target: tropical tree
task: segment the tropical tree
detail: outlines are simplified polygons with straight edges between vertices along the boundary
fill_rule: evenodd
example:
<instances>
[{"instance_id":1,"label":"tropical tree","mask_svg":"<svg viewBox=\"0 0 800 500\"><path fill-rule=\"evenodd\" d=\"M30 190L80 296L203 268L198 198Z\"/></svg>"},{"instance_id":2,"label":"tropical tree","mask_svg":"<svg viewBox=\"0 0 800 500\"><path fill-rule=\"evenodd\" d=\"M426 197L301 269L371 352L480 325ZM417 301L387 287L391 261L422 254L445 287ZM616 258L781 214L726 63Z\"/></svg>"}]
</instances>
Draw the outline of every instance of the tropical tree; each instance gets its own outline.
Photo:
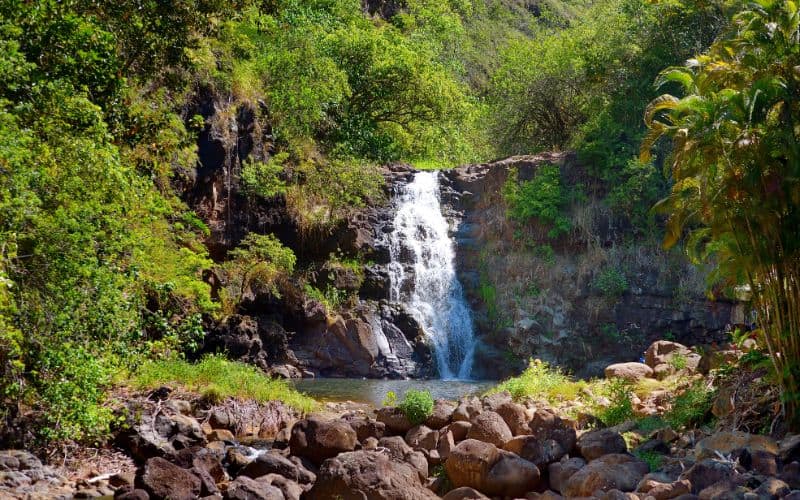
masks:
<instances>
[{"instance_id":1,"label":"tropical tree","mask_svg":"<svg viewBox=\"0 0 800 500\"><path fill-rule=\"evenodd\" d=\"M673 246L686 231L689 250L696 259L713 257L718 265L717 275L732 284L748 284L753 292L753 300L781 388L786 416L791 427L800 428L800 143L800 70L800 13L794 0L756 0L735 16L731 28L716 41L704 55L688 61L685 67L669 68L661 74L656 84L676 86L683 90L684 98L666 94L651 101L644 116L649 132L642 145L642 159L646 161L656 140L664 135L672 138L672 151L668 166L674 182L670 195L657 206L669 214L664 245Z\"/></svg>"}]
</instances>

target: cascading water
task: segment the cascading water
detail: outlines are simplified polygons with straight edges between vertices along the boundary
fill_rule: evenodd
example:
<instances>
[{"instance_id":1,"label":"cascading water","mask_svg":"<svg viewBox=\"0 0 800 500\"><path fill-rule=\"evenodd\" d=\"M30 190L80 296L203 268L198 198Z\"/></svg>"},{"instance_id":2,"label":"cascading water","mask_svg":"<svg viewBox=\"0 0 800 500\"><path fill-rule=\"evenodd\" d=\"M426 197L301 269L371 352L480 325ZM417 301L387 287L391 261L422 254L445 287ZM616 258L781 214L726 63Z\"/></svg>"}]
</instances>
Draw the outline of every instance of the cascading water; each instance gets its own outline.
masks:
<instances>
[{"instance_id":1,"label":"cascading water","mask_svg":"<svg viewBox=\"0 0 800 500\"><path fill-rule=\"evenodd\" d=\"M438 172L418 172L411 183L404 186L398 198L393 232L389 236L391 259L389 270L391 286L391 300L404 303L420 323L433 344L440 376L444 379L469 379L475 347L475 342L471 312L464 298L462 287L455 273L453 243L448 233L448 223L440 210ZM401 262L410 262L414 272L408 273Z\"/></svg>"}]
</instances>

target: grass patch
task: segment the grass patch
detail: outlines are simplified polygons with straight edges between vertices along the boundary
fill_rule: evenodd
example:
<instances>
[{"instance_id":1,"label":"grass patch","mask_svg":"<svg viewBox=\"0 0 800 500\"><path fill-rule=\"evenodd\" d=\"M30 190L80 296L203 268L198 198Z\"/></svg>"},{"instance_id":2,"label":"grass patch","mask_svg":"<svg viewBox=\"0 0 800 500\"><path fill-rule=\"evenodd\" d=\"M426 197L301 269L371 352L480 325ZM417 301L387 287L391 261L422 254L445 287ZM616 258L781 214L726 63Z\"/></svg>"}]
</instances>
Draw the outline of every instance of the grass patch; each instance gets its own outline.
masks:
<instances>
[{"instance_id":1,"label":"grass patch","mask_svg":"<svg viewBox=\"0 0 800 500\"><path fill-rule=\"evenodd\" d=\"M286 381L270 379L255 367L240 362L230 361L219 355L204 357L199 363L192 363L182 360L163 360L147 362L133 375L132 384L137 389L152 389L165 385L176 385L186 390L212 396L218 400L230 397L245 400L264 402L275 400L280 401L299 411L308 412L316 407L316 401L290 387Z\"/></svg>"},{"instance_id":2,"label":"grass patch","mask_svg":"<svg viewBox=\"0 0 800 500\"><path fill-rule=\"evenodd\" d=\"M536 399L544 399L551 403L556 403L560 401L578 399L581 394L581 389L589 385L584 381L576 381L557 368L552 367L547 363L540 360L532 360L526 370L517 377L510 378L489 391L489 393L508 391L514 399L520 399L528 397Z\"/></svg>"}]
</instances>

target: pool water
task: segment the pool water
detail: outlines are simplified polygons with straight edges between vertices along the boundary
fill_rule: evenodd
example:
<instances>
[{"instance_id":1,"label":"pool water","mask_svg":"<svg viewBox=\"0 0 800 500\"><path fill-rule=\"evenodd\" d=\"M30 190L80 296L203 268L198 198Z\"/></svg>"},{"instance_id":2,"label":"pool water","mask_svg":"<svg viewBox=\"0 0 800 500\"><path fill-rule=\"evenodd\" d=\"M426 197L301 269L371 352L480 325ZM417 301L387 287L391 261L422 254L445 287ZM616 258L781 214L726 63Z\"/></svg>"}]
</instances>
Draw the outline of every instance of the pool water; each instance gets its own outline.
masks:
<instances>
[{"instance_id":1,"label":"pool water","mask_svg":"<svg viewBox=\"0 0 800 500\"><path fill-rule=\"evenodd\" d=\"M496 385L497 381L449 380L400 380L320 378L316 379L295 379L291 381L296 389L320 401L350 401L373 404L380 407L388 392L394 392L398 400L402 400L405 393L408 389L429 390L434 399L444 399L455 400L468 396L479 395Z\"/></svg>"}]
</instances>

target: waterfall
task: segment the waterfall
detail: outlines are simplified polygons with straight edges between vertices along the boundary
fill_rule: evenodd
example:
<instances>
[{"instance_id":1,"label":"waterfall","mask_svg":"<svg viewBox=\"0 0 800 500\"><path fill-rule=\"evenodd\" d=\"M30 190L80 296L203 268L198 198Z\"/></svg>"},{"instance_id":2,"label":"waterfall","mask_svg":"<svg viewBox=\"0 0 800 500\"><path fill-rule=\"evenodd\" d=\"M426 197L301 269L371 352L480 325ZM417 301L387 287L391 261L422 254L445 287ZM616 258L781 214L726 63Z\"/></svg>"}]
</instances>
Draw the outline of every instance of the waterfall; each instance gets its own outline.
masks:
<instances>
[{"instance_id":1,"label":"waterfall","mask_svg":"<svg viewBox=\"0 0 800 500\"><path fill-rule=\"evenodd\" d=\"M396 212L393 231L389 236L391 260L389 271L391 285L390 300L404 303L421 325L433 345L440 375L442 379L469 378L472 366L475 342L471 312L464 298L462 287L456 275L454 262L455 256L454 245L449 235L449 226L440 209L438 172L420 172L414 175L413 181L404 186L396 202ZM410 269L406 270L403 263L410 263Z\"/></svg>"}]
</instances>

